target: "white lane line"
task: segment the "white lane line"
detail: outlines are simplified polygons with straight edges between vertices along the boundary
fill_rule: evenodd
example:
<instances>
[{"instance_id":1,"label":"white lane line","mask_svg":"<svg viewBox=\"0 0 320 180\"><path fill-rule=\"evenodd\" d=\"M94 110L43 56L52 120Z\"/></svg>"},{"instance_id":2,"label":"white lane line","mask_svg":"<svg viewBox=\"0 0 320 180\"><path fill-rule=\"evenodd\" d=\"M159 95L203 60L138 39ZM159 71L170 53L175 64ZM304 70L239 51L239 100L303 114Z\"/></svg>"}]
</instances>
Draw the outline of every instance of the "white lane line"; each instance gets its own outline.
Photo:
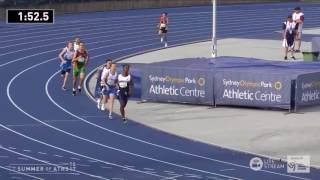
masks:
<instances>
[{"instance_id":1,"label":"white lane line","mask_svg":"<svg viewBox=\"0 0 320 180\"><path fill-rule=\"evenodd\" d=\"M39 44L40 42L44 42L61 39L70 38L70 34L65 36L60 36L53 38L49 38L40 40L23 42L24 43L17 43L0 47L0 49L2 49L16 46L21 45L33 44L35 43ZM124 27L119 27L119 30L113 30L108 32L102 31L106 28L101 29L101 28L94 29L94 31L99 31L94 33L88 33L84 34L82 33L87 31L92 32L92 28L91 30L88 30L78 31L81 32L82 36L86 36L100 34L104 34L106 33L111 34L115 32L128 32L128 29L133 29L132 25L131 24L128 28ZM239 24L239 22L225 22L221 24L219 30L225 32L233 32L234 34L234 29L229 26L234 24L237 25L237 28L242 27L248 27L248 22L252 21L249 19L250 20L246 20L247 24L243 24L243 23ZM202 19L191 22L188 20L189 23L183 23L178 25L179 29L180 29L186 26L187 27L191 26L197 27L203 25L211 25L210 20L205 20ZM268 18L264 18L267 19L262 24L266 26L275 24L273 20L267 21ZM136 29L138 33L146 29L143 25L138 24ZM10 51L0 55L5 55L10 54L13 52L20 52L25 50L21 49L14 51ZM69 34L67 33L62 33L58 34L48 34L50 35L54 35ZM173 30L177 26L173 25L172 25L170 29ZM24 40L20 38L21 39L12 39L9 41L20 40ZM252 28L254 29L256 28L260 28L262 27L256 26ZM28 36L23 38L32 38L32 36ZM152 29L149 29L148 32L152 32ZM48 45L43 45L46 46L50 46L50 44ZM26 48L29 49L33 49L33 47L31 48ZM266 30L266 27L262 29ZM53 45L58 43L54 43L51 45ZM91 38L86 38L88 39L92 38L90 37ZM271 29L274 30L274 28ZM37 37L39 36L34 36Z\"/></svg>"},{"instance_id":2,"label":"white lane line","mask_svg":"<svg viewBox=\"0 0 320 180\"><path fill-rule=\"evenodd\" d=\"M125 167L134 168L136 166L128 165L122 165Z\"/></svg>"},{"instance_id":3,"label":"white lane line","mask_svg":"<svg viewBox=\"0 0 320 180\"><path fill-rule=\"evenodd\" d=\"M142 168L145 170L151 171L155 171L155 169L151 168Z\"/></svg>"},{"instance_id":4,"label":"white lane line","mask_svg":"<svg viewBox=\"0 0 320 180\"><path fill-rule=\"evenodd\" d=\"M47 153L43 152L38 152L38 154L45 155L47 155Z\"/></svg>"},{"instance_id":5,"label":"white lane line","mask_svg":"<svg viewBox=\"0 0 320 180\"><path fill-rule=\"evenodd\" d=\"M80 117L85 118L102 118L106 116L100 116L102 115L98 116L100 115L83 115Z\"/></svg>"},{"instance_id":6,"label":"white lane line","mask_svg":"<svg viewBox=\"0 0 320 180\"><path fill-rule=\"evenodd\" d=\"M27 152L31 152L31 150L25 149L22 151Z\"/></svg>"},{"instance_id":7,"label":"white lane line","mask_svg":"<svg viewBox=\"0 0 320 180\"><path fill-rule=\"evenodd\" d=\"M224 180L223 179L217 178L218 177L207 176L208 179L220 180Z\"/></svg>"},{"instance_id":8,"label":"white lane line","mask_svg":"<svg viewBox=\"0 0 320 180\"><path fill-rule=\"evenodd\" d=\"M159 180L175 180L176 178L183 177L183 175L175 175L175 176L161 179Z\"/></svg>"},{"instance_id":9,"label":"white lane line","mask_svg":"<svg viewBox=\"0 0 320 180\"><path fill-rule=\"evenodd\" d=\"M118 22L117 23L113 23L112 27L114 27L111 29L116 29L114 28L122 26L124 28L134 28L144 26L147 24L153 24L155 23L155 19L143 19L143 21L140 20L139 22L133 24L131 20ZM28 39L33 37L37 37L37 35L35 34L50 32L66 32L66 27L62 27L64 28L55 28L50 30L47 29L43 31L35 31L34 29L30 30L25 33L16 33L4 36L1 36L6 38L11 37L21 36L25 36L29 35ZM96 22L98 23L86 24L86 27L82 27L78 28L79 27L71 26L74 28L69 28L68 31L71 32L80 32L87 31L89 27L92 31L92 29L96 29L100 27L104 27L105 30L107 28L105 27L110 27L110 24L106 22ZM176 23L181 22L190 22L190 21L194 22L201 21L203 21L198 19L202 17L195 16L187 18L185 17L177 19L172 19L170 20ZM10 42L14 41L21 40L21 38L12 38L9 40L2 41L5 42ZM44 36L48 36L51 34L46 34L48 35L41 35ZM174 26L169 26L172 27L176 27L176 25L172 25ZM79 30L77 31L72 31L74 30ZM204 18L206 17L208 16L204 16ZM191 20L195 20L196 21L193 21ZM29 36L30 35L28 34L32 35L32 36Z\"/></svg>"},{"instance_id":10,"label":"white lane line","mask_svg":"<svg viewBox=\"0 0 320 180\"><path fill-rule=\"evenodd\" d=\"M232 168L228 169L224 169L218 170L222 172L227 171L235 171L237 169L233 169Z\"/></svg>"},{"instance_id":11,"label":"white lane line","mask_svg":"<svg viewBox=\"0 0 320 180\"><path fill-rule=\"evenodd\" d=\"M53 156L60 158L63 158L63 156L55 154Z\"/></svg>"},{"instance_id":12,"label":"white lane line","mask_svg":"<svg viewBox=\"0 0 320 180\"><path fill-rule=\"evenodd\" d=\"M203 177L199 175L194 175L190 176L191 175L187 176L186 177L198 179L202 179Z\"/></svg>"},{"instance_id":13,"label":"white lane line","mask_svg":"<svg viewBox=\"0 0 320 180\"><path fill-rule=\"evenodd\" d=\"M134 18L144 18L153 17L155 18L154 21L156 24L156 19L158 18L159 14L155 14L157 15L148 15L130 16L124 16L113 18L114 17L106 18L94 18L99 20L93 23L94 24L103 22L105 23L108 21L100 21L102 20L106 20L115 19L119 20L120 19L127 20L131 21L131 25L132 24L132 20L129 19ZM43 29L47 30L48 28L48 26L44 26L44 27L40 29L38 28L33 27L29 28L25 28L22 30L13 31L7 32L1 32L0 35L4 34L5 33L9 34L10 33L17 33L24 34L19 32L29 32L30 30L35 31L37 31ZM199 14L208 14L211 12L199 12L195 13L180 13L181 15L192 14L198 15ZM64 31L66 27L70 27L67 25L71 23L69 21L68 24L63 24L63 28L59 27L59 26L52 28L53 30L56 29L64 29ZM72 22L76 24L77 24L80 22L89 22L87 21L83 21L77 20L79 21L70 21ZM171 13L170 16L175 15L173 14L177 15L179 13ZM4 36L0 36L1 37L6 37L6 35L2 35ZM74 25L71 25L71 27L74 27ZM87 24L90 25L91 23ZM60 23L62 23L61 20ZM93 18L92 19L89 20L92 20ZM119 22L121 22L120 20Z\"/></svg>"},{"instance_id":14,"label":"white lane line","mask_svg":"<svg viewBox=\"0 0 320 180\"><path fill-rule=\"evenodd\" d=\"M78 158L72 157L70 159L78 161L82 161Z\"/></svg>"},{"instance_id":15,"label":"white lane line","mask_svg":"<svg viewBox=\"0 0 320 180\"><path fill-rule=\"evenodd\" d=\"M98 163L98 161L90 160L88 160L88 162L93 163Z\"/></svg>"},{"instance_id":16,"label":"white lane line","mask_svg":"<svg viewBox=\"0 0 320 180\"><path fill-rule=\"evenodd\" d=\"M176 172L173 171L166 170L162 172L168 173L171 174Z\"/></svg>"},{"instance_id":17,"label":"white lane line","mask_svg":"<svg viewBox=\"0 0 320 180\"><path fill-rule=\"evenodd\" d=\"M163 176L155 174L149 174L143 171L138 170L130 168L124 167L120 165L113 163L108 162L93 158L80 154L57 147L32 138L30 137L13 130L7 127L2 124L0 124L1 127L7 130L19 135L23 137L31 140L48 146L53 148L57 149L76 155L80 157L83 157L101 162L106 164L111 165L118 167L123 167L121 168L129 169L135 172L142 173L144 174L158 177L163 178ZM51 58L53 59L50 59L34 65L22 71L14 77L16 78L25 72L36 67L49 62L55 60L55 58ZM24 112L21 108L17 106L12 99L9 92L10 90L10 85L11 85L13 81L10 81L7 87L7 92L9 96L8 97L11 103L15 104L16 106L15 107L19 109L22 112ZM25 114L29 117L33 119L34 117L29 114ZM36 121L43 123L39 120ZM35 118L34 120L36 120Z\"/></svg>"},{"instance_id":18,"label":"white lane line","mask_svg":"<svg viewBox=\"0 0 320 180\"><path fill-rule=\"evenodd\" d=\"M17 177L13 176L13 177L10 178L12 179L23 179L21 177Z\"/></svg>"},{"instance_id":19,"label":"white lane line","mask_svg":"<svg viewBox=\"0 0 320 180\"><path fill-rule=\"evenodd\" d=\"M29 174L18 171L11 169L1 166L0 165L0 169L3 169L14 173L26 176L32 178L39 180L45 180L42 178L31 175L29 175ZM1 145L0 148L2 148Z\"/></svg>"},{"instance_id":20,"label":"white lane line","mask_svg":"<svg viewBox=\"0 0 320 180\"><path fill-rule=\"evenodd\" d=\"M63 167L56 164L50 163L46 161L32 157L18 152L8 149L4 147L0 147L0 149L2 149L17 155L19 155L33 160L44 163L48 165L54 166L59 168L63 168ZM87 173L81 171L70 169L70 171L71 171L84 175L92 177L95 175ZM101 177L99 178L98 179L110 180L109 179Z\"/></svg>"},{"instance_id":21,"label":"white lane line","mask_svg":"<svg viewBox=\"0 0 320 180\"><path fill-rule=\"evenodd\" d=\"M12 147L8 147L9 149L16 150L16 148Z\"/></svg>"},{"instance_id":22,"label":"white lane line","mask_svg":"<svg viewBox=\"0 0 320 180\"><path fill-rule=\"evenodd\" d=\"M149 173L153 174L151 173L157 173L153 171L145 171L145 172Z\"/></svg>"},{"instance_id":23,"label":"white lane line","mask_svg":"<svg viewBox=\"0 0 320 180\"><path fill-rule=\"evenodd\" d=\"M84 167L91 167L91 165L81 164L76 164L77 166Z\"/></svg>"},{"instance_id":24,"label":"white lane line","mask_svg":"<svg viewBox=\"0 0 320 180\"><path fill-rule=\"evenodd\" d=\"M40 55L45 54L52 52L56 52L57 55L58 53L58 51L62 49L60 47L59 49L49 50L50 51L45 51L38 53L37 53L19 58L5 63L0 64L0 68L13 63L16 62L20 61L33 57ZM91 48L90 51L106 48L114 46L130 44L134 43L138 43L141 42L146 41L144 38L143 40L139 40L127 42L122 42L114 44L109 44L104 46L100 46L97 48ZM190 36L188 33L187 35L183 34L181 36L181 33L188 32L198 32L204 28L201 27L200 29L196 29L194 28L190 30L190 29L174 33L172 34L179 34L174 37L181 37ZM153 37L155 36L149 35L143 35L139 37L146 37L150 36ZM151 38L153 39L148 39L149 41L152 40L157 40L160 38ZM89 44L94 44L94 42L92 43L86 43ZM59 58L52 58L57 60ZM193 33L196 34L201 34L199 33ZM138 47L142 47L140 46L135 46ZM152 45L154 45L153 43Z\"/></svg>"},{"instance_id":25,"label":"white lane line","mask_svg":"<svg viewBox=\"0 0 320 180\"><path fill-rule=\"evenodd\" d=\"M125 169L125 168L121 170L126 171L130 172L134 170L130 169ZM148 172L142 171L146 173Z\"/></svg>"},{"instance_id":26,"label":"white lane line","mask_svg":"<svg viewBox=\"0 0 320 180\"><path fill-rule=\"evenodd\" d=\"M35 123L31 124L27 124L11 125L5 125L8 127L36 127L43 126L43 124ZM50 123L61 122L79 122L79 120L44 120L44 122Z\"/></svg>"},{"instance_id":27,"label":"white lane line","mask_svg":"<svg viewBox=\"0 0 320 180\"><path fill-rule=\"evenodd\" d=\"M127 16L116 17L96 18L90 18L89 21L85 20L66 21L69 23L65 24L63 20L60 20L59 23L56 23L56 27L50 28L49 32L54 30L56 29L64 29L68 27L74 27L73 23L74 24L78 24L80 22L86 22L86 25L89 25L103 22L105 23L109 21L110 20L128 20L132 22L131 17L132 19L137 18L146 18L150 17L154 18L158 18L159 14L156 14L152 15L147 15ZM0 33L1 37L5 37L8 35L1 35L4 34L8 34L12 33L19 34L26 34L20 32L29 32L30 30L34 31L38 32L36 31L45 32L40 30L43 29L47 30L49 28L46 26L38 28L37 28L33 27L29 28L24 28L23 30L19 30L7 32L4 32L4 31ZM212 14L212 12L210 11L201 11L201 12L181 13L170 13L171 20L173 18L177 18L176 15L193 15L192 17L199 15L204 15ZM247 14L243 15L238 12L242 10L238 10L236 11L226 11L224 12L233 13L237 13L238 17L244 16L244 17L250 14L250 11L247 11ZM221 18L229 18L229 16L225 16ZM256 15L257 13L256 14L257 10L252 12L256 12L252 14ZM218 11L220 12L218 13L222 12L224 11ZM262 14L264 13L260 13L258 15ZM64 27L62 28L60 26L60 25ZM270 15L274 13L272 13L268 12L271 14ZM275 14L279 14L277 13L279 12L275 13Z\"/></svg>"},{"instance_id":28,"label":"white lane line","mask_svg":"<svg viewBox=\"0 0 320 180\"><path fill-rule=\"evenodd\" d=\"M149 15L127 16L116 17L98 18L91 18L87 20L83 20L67 21L69 23L65 24L63 20L59 21L59 23L56 23L54 27L47 31L41 31L42 29L47 30L47 26L38 28L33 27L29 29L30 28L24 28L23 30L19 30L7 32L4 32L0 33L1 37L5 37L7 36L1 34L5 34L13 33L20 34L24 35L26 33L20 33L23 32L29 32L30 30L38 32L38 31L43 32L47 32L54 31L57 29L64 29L68 27L74 27L73 23L74 24L78 24L80 22L86 22L86 25L90 25L99 23L103 22L105 23L111 21L125 20L129 20L132 22L131 18L132 19L137 18L150 18L148 17L157 18L159 14L155 14L153 15ZM252 15L256 15L256 17L260 17L260 15L263 16L263 13L258 13L256 12L261 12L261 10L258 11L254 10L244 10L247 12L244 14L238 12L241 11L245 11L237 9L236 11L233 10L229 11L219 10L218 13L237 13L237 18L242 17L246 17ZM213 13L210 11L200 11L202 12L181 13L170 13L171 20L172 19L179 18L178 15L194 15L189 18L191 18L197 16L205 16ZM315 9L308 8L308 14L309 16L313 14L317 15L319 8L315 8ZM280 13L278 12L271 12L275 10L273 9L269 9L267 10L270 16L271 15L277 15ZM223 16L218 20L235 19L232 15L232 17L228 16ZM281 9L282 12L285 9ZM59 27L63 25L63 28ZM315 13L312 12L314 11Z\"/></svg>"},{"instance_id":29,"label":"white lane line","mask_svg":"<svg viewBox=\"0 0 320 180\"><path fill-rule=\"evenodd\" d=\"M11 45L7 46L1 47L0 48L4 48L9 47L20 45L33 43L45 41L51 41L55 39L59 39L66 38L66 37L57 37L59 38L54 38L37 41L33 41L16 44ZM223 25L219 28L223 30L224 29L223 26L224 26L228 27L225 29L230 29L229 26L233 24L239 24L239 22L227 22L223 24L221 24ZM193 25L194 27L196 23L192 22L193 23L184 23L181 25L178 26L180 27L185 25L188 26ZM270 20L271 21L263 21L264 23L264 25L273 24L274 24L274 22ZM143 26L143 23L142 25L138 24L140 26L136 26L139 27L134 29L144 30L146 28L138 28ZM211 21L205 20L198 20L195 22L209 22ZM125 32L130 26L130 30L132 27L132 22L128 28L123 27L119 29L126 29ZM249 25L245 24L241 23L241 24L237 26L237 27L241 26L246 27ZM253 19L249 19L245 21L247 23L251 21L257 21ZM96 33L91 33L87 34L83 34L85 35L89 35L98 34ZM117 32L121 32L118 30L116 31L111 31L107 33ZM4 53L4 55L9 54L11 54L11 52L6 52L8 53ZM32 38L32 36L26 36L28 37L23 37L26 38ZM265 20L270 19L268 18L264 18ZM189 21L191 20L187 19L188 22L191 22ZM11 41L15 40L13 39L9 40ZM22 50L17 50L20 51L24 51ZM100 29L96 29L94 30L98 30ZM64 31L66 30L62 30L60 31ZM195 18L198 19L200 18ZM179 22L181 21L176 21ZM175 26L174 24L173 27ZM91 29L90 32L92 31ZM97 33L100 34L102 33ZM37 37L39 36L34 36ZM31 48L26 48L29 49ZM116 25L118 25L117 23ZM68 37L70 36L66 36ZM16 50L15 52L17 52ZM272 23L269 23L270 22Z\"/></svg>"},{"instance_id":30,"label":"white lane line","mask_svg":"<svg viewBox=\"0 0 320 180\"><path fill-rule=\"evenodd\" d=\"M141 24L137 24L136 22L135 26L132 25L132 21L131 23L127 23L130 25L127 27L118 27L117 29L113 28L112 31L104 32L105 28L101 29L104 34L105 33L106 33L110 34L116 32L130 31L133 27L136 30L143 30L147 29L145 28L143 23ZM177 25L173 25L169 27L187 27L191 25L199 25L204 23L202 22L206 22L208 21L199 20L198 18L194 18L197 20L192 22L192 24L184 23L183 24L178 26ZM18 44L14 44L11 46L4 46L0 47L1 48L10 47L19 45L23 45L33 43L46 41L50 41L58 38L51 38L49 39L45 39L38 41L31 41L23 43ZM81 34L84 36L97 34L101 34L101 30L97 33ZM188 19L186 19L182 21L176 21L179 22L190 22L190 20ZM57 39L60 39L68 37L70 38L70 36L63 36L65 37L60 37ZM58 35L56 34L47 34L50 35ZM100 29L93 29L96 31ZM151 27L150 30L153 30ZM92 29L89 31L92 32ZM33 37L37 37L39 36L35 36ZM177 29L175 28L174 28L172 29ZM62 31L65 32L65 30ZM27 37L30 38L30 37L31 36ZM10 40L15 40L13 39L12 39ZM18 39L16 40L21 40L19 39ZM199 22L197 23L194 22ZM82 30L81 32L83 32Z\"/></svg>"},{"instance_id":31,"label":"white lane line","mask_svg":"<svg viewBox=\"0 0 320 180\"><path fill-rule=\"evenodd\" d=\"M138 172L144 174L146 174L144 171L140 171L140 170L133 169L119 165L114 163L108 162L94 158L80 154L55 146L38 140L30 137L28 136L11 129L7 127L0 123L0 127L1 127L15 134L32 141L52 148L55 149L71 154L81 157L98 161L99 162L103 163L107 165L111 165L117 167L123 168L126 169L130 169L131 171ZM157 177L164 178L163 176L152 174L147 174L148 175L152 175ZM4 147L0 146L0 150L1 149ZM25 156L30 157L30 156L25 155ZM45 162L47 163L49 163L50 162ZM32 159L31 157L30 159ZM42 161L44 162L46 161Z\"/></svg>"},{"instance_id":32,"label":"white lane line","mask_svg":"<svg viewBox=\"0 0 320 180\"><path fill-rule=\"evenodd\" d=\"M90 29L86 28L85 30L69 31L66 32L64 28L64 31L60 33L46 34L42 35L28 36L2 41L0 42L5 43L17 41L26 41L29 39L36 38L40 38L53 36L57 36L71 34L80 34L84 32L100 31L105 31L107 27L110 27L110 24L105 25L97 26L99 28L93 28L95 29L89 28ZM106 33L122 32L120 31L124 29L125 29L126 32L129 29L141 30L146 29L143 23L139 24L140 23L134 23L134 26L131 21L131 23L125 23L129 25L128 27L118 26L113 27L112 29L113 30ZM203 19L196 18L196 20L192 21L192 25L196 25L194 26L200 25L204 23L209 23L206 21L201 20ZM171 30L172 28L176 29L176 27L186 27L191 25L187 23L181 23L183 24L178 26L176 25L171 25L170 28ZM14 44L14 46L28 44L32 43L30 42L26 42L24 43ZM3 49L8 47L12 47L12 45L8 45L6 46L0 46L0 49ZM190 20L189 19L185 19L180 22L190 22ZM45 40L49 41L53 39L46 38Z\"/></svg>"},{"instance_id":33,"label":"white lane line","mask_svg":"<svg viewBox=\"0 0 320 180\"><path fill-rule=\"evenodd\" d=\"M106 169L112 169L112 167L102 166L100 166L101 168Z\"/></svg>"},{"instance_id":34,"label":"white lane line","mask_svg":"<svg viewBox=\"0 0 320 180\"><path fill-rule=\"evenodd\" d=\"M28 161L29 159L21 157L16 158L20 160Z\"/></svg>"}]
</instances>

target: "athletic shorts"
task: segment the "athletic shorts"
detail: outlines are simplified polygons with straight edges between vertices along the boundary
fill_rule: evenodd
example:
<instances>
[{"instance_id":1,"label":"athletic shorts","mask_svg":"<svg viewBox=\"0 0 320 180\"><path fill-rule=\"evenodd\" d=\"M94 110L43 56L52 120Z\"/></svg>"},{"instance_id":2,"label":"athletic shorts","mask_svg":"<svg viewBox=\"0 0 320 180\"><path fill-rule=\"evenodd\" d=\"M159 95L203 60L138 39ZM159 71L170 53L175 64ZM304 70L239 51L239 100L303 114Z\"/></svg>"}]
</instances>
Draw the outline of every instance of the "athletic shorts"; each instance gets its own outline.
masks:
<instances>
[{"instance_id":1,"label":"athletic shorts","mask_svg":"<svg viewBox=\"0 0 320 180\"><path fill-rule=\"evenodd\" d=\"M80 73L85 73L85 65L83 64L79 65L79 64L76 66L74 66L73 71L73 76L77 76L75 77L79 76Z\"/></svg>"},{"instance_id":2,"label":"athletic shorts","mask_svg":"<svg viewBox=\"0 0 320 180\"><path fill-rule=\"evenodd\" d=\"M118 90L116 86L107 86L109 87L105 87L105 89L103 91L103 95L110 96L116 96L117 94L117 90Z\"/></svg>"},{"instance_id":3,"label":"athletic shorts","mask_svg":"<svg viewBox=\"0 0 320 180\"><path fill-rule=\"evenodd\" d=\"M127 104L129 97L128 92L125 90L120 90L118 98L120 103L120 105L125 107Z\"/></svg>"},{"instance_id":4,"label":"athletic shorts","mask_svg":"<svg viewBox=\"0 0 320 180\"><path fill-rule=\"evenodd\" d=\"M109 88L110 90L109 86L100 86L101 90L100 93L101 91L101 95L109 96L108 92L109 94Z\"/></svg>"},{"instance_id":5,"label":"athletic shorts","mask_svg":"<svg viewBox=\"0 0 320 180\"><path fill-rule=\"evenodd\" d=\"M164 28L160 28L160 31L163 33L167 33L167 28L165 26Z\"/></svg>"},{"instance_id":6,"label":"athletic shorts","mask_svg":"<svg viewBox=\"0 0 320 180\"><path fill-rule=\"evenodd\" d=\"M66 63L63 63L60 65L61 69L61 73L63 76L66 72L70 73L71 71L71 60L67 60Z\"/></svg>"},{"instance_id":7,"label":"athletic shorts","mask_svg":"<svg viewBox=\"0 0 320 180\"><path fill-rule=\"evenodd\" d=\"M283 47L288 48L286 47L290 48L294 48L295 43L294 45L295 35L294 34L290 35L289 34L286 36L286 40L285 38L283 42Z\"/></svg>"}]
</instances>

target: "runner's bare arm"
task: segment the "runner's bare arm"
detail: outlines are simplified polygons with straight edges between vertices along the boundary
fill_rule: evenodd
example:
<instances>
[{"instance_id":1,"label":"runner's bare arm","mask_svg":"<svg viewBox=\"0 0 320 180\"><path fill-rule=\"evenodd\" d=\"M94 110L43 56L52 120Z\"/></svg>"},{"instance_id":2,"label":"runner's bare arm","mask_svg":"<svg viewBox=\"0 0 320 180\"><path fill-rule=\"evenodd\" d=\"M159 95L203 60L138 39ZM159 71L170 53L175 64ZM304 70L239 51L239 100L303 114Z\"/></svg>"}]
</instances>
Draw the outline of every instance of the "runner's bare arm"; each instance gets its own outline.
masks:
<instances>
[{"instance_id":1,"label":"runner's bare arm","mask_svg":"<svg viewBox=\"0 0 320 180\"><path fill-rule=\"evenodd\" d=\"M60 52L59 57L61 61L61 62L65 62L65 58L64 60L63 55L66 53L66 49L65 48Z\"/></svg>"},{"instance_id":2,"label":"runner's bare arm","mask_svg":"<svg viewBox=\"0 0 320 180\"><path fill-rule=\"evenodd\" d=\"M72 63L75 63L76 62L78 58L77 57L77 51L76 51L73 56L72 61Z\"/></svg>"}]
</instances>

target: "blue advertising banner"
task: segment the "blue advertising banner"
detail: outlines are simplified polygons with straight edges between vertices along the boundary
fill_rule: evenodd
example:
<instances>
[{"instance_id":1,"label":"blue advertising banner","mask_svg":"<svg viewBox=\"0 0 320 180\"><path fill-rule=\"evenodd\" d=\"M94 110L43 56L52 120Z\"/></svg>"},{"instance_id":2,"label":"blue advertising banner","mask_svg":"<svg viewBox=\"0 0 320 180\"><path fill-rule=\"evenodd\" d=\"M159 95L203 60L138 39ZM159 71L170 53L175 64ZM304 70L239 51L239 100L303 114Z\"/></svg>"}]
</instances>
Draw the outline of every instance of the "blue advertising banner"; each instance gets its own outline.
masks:
<instances>
[{"instance_id":1,"label":"blue advertising banner","mask_svg":"<svg viewBox=\"0 0 320 180\"><path fill-rule=\"evenodd\" d=\"M165 102L173 102L186 103L197 104L212 105L214 104L213 93L213 75L211 71L198 70L183 68L178 68L158 67L150 66L143 69L142 82L142 100L154 101Z\"/></svg>"},{"instance_id":2,"label":"blue advertising banner","mask_svg":"<svg viewBox=\"0 0 320 180\"><path fill-rule=\"evenodd\" d=\"M317 73L311 73L300 75L297 77L296 84L296 93L295 104L297 108L303 106L320 105L320 72L315 72Z\"/></svg>"},{"instance_id":3,"label":"blue advertising banner","mask_svg":"<svg viewBox=\"0 0 320 180\"><path fill-rule=\"evenodd\" d=\"M241 72L227 71L220 71L215 74L214 91L215 95L215 103L218 105L235 105L253 107L273 107L277 108L290 109L291 103L291 79L283 74L269 74L265 73L245 71Z\"/></svg>"},{"instance_id":4,"label":"blue advertising banner","mask_svg":"<svg viewBox=\"0 0 320 180\"><path fill-rule=\"evenodd\" d=\"M320 37L313 37L312 40L312 51L315 52L320 52Z\"/></svg>"}]
</instances>

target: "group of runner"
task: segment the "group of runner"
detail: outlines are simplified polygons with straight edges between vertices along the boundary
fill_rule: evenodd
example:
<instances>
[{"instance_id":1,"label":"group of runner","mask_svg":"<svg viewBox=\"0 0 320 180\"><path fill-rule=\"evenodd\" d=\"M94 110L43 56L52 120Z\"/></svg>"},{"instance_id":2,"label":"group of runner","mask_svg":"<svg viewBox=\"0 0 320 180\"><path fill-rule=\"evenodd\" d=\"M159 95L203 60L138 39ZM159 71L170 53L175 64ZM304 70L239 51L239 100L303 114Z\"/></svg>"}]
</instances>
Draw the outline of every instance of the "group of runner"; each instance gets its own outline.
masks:
<instances>
[{"instance_id":1,"label":"group of runner","mask_svg":"<svg viewBox=\"0 0 320 180\"><path fill-rule=\"evenodd\" d=\"M123 65L122 73L118 74L116 65L111 59L107 59L105 64L98 74L98 90L97 107L103 111L108 110L108 118L112 119L113 110L114 104L115 99L118 98L120 103L120 111L123 121L127 123L127 119L125 113L125 108L127 104L129 98L132 94L133 90L133 83L132 78L129 72L129 65ZM89 55L84 43L80 39L79 37L76 37L74 41L69 41L64 49L63 48L59 55L60 65L61 69L62 85L62 90L67 91L66 86L69 76L72 70L73 81L72 79L72 95L75 96L82 91L83 84L85 77L85 69L89 61ZM160 42L164 43L164 47L168 46L167 36L169 20L168 18L168 14L165 12L161 14L159 22L157 25L158 32L157 32L160 38Z\"/></svg>"},{"instance_id":2,"label":"group of runner","mask_svg":"<svg viewBox=\"0 0 320 180\"><path fill-rule=\"evenodd\" d=\"M108 119L112 119L114 104L115 99L118 98L120 105L120 111L123 122L127 122L127 120L125 112L125 108L128 102L129 97L133 95L133 79L129 72L130 67L127 63L122 66L122 73L117 74L117 64L113 63L111 59L107 59L102 69L98 70L97 83L98 89L97 96L97 108L103 111L107 110L106 109L106 105L108 108Z\"/></svg>"},{"instance_id":3,"label":"group of runner","mask_svg":"<svg viewBox=\"0 0 320 180\"><path fill-rule=\"evenodd\" d=\"M133 82L130 74L129 73L129 65L123 65L123 72L118 75L116 65L111 59L107 59L105 64L101 70L98 77L99 81L98 85L99 93L97 103L98 108L102 110L106 110L106 105L108 102L108 118L112 120L113 107L115 98L118 97L120 104L120 110L123 122L127 122L125 114L125 108L127 104L129 98L132 94L133 90ZM67 91L66 85L69 75L72 71L73 76L72 85L72 95L76 96L77 92L81 93L82 88L85 76L85 68L89 61L89 57L87 49L85 48L85 44L81 42L80 38L76 38L74 42L70 41L67 44L65 48L63 48L59 55L61 71L62 83L62 90Z\"/></svg>"},{"instance_id":4,"label":"group of runner","mask_svg":"<svg viewBox=\"0 0 320 180\"><path fill-rule=\"evenodd\" d=\"M66 91L66 85L69 75L72 69L73 78L72 85L72 95L76 97L77 91L77 89L80 94L82 88L85 76L85 68L87 65L89 60L89 56L84 43L80 41L80 38L76 38L74 42L71 41L67 42L67 44L65 48L60 52L59 57L59 58L61 62L60 66L61 68L61 76L63 80L62 86L62 90Z\"/></svg>"},{"instance_id":5,"label":"group of runner","mask_svg":"<svg viewBox=\"0 0 320 180\"><path fill-rule=\"evenodd\" d=\"M304 12L303 14L301 7L297 7L293 9L293 13L288 16L286 21L282 24L283 36L284 57L284 60L288 60L288 53L291 52L291 59L295 60L296 59L294 55L295 53L299 53L300 52L301 42L302 32L304 20Z\"/></svg>"}]
</instances>

